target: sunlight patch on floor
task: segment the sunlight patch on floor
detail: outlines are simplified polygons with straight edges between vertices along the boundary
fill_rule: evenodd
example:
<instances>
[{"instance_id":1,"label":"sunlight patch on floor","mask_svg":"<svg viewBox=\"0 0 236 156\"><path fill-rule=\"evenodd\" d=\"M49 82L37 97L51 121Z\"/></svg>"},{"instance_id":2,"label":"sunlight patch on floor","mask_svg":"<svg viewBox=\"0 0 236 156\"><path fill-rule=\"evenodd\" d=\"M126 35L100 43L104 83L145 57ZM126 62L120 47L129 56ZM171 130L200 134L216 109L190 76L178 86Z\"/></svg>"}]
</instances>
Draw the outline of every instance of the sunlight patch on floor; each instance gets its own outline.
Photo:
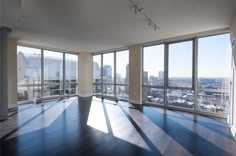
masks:
<instances>
[{"instance_id":1,"label":"sunlight patch on floor","mask_svg":"<svg viewBox=\"0 0 236 156\"><path fill-rule=\"evenodd\" d=\"M191 121L193 120L184 119L183 116L173 112L171 115L168 115L168 119L169 118L182 126L186 128L197 135L203 138L209 142L215 145L223 150L232 154L233 155L235 155L236 151L235 147L236 145L235 141L224 136L207 128L196 122ZM163 111L158 110L160 109L154 109L157 111L163 114ZM167 111L167 113L170 112L172 111ZM222 139L224 140L222 143Z\"/></svg>"},{"instance_id":2,"label":"sunlight patch on floor","mask_svg":"<svg viewBox=\"0 0 236 156\"><path fill-rule=\"evenodd\" d=\"M119 107L120 106L115 105L105 104L109 119L113 135L118 138L123 140L134 145L150 151L152 151L144 140L139 133L128 119ZM138 145L137 143L138 141Z\"/></svg>"},{"instance_id":3,"label":"sunlight patch on floor","mask_svg":"<svg viewBox=\"0 0 236 156\"><path fill-rule=\"evenodd\" d=\"M101 102L93 100L91 104L88 118L87 125L91 127L101 131L105 133L108 133L108 127L107 129L106 119L104 113L103 107Z\"/></svg>"},{"instance_id":4,"label":"sunlight patch on floor","mask_svg":"<svg viewBox=\"0 0 236 156\"><path fill-rule=\"evenodd\" d=\"M161 154L166 155L183 155L187 156L188 155L193 155L188 151L181 145L177 142L170 136L164 131L154 123L147 117L144 115L138 110L132 109L128 109L130 110L126 110L129 114L130 116L145 134L147 137ZM139 117L137 119L137 113L140 113ZM167 150L170 149L171 149L171 151ZM159 141L162 140L161 142Z\"/></svg>"},{"instance_id":5,"label":"sunlight patch on floor","mask_svg":"<svg viewBox=\"0 0 236 156\"><path fill-rule=\"evenodd\" d=\"M9 129L8 132L13 132L14 130L17 131L13 133L6 139L8 139L35 131L45 128L49 127L67 108L75 99L76 98L69 98L71 99L67 99L57 102L52 102L48 104L46 104L42 106L40 104L26 110L20 113L16 120L17 126L18 127L12 127L12 130Z\"/></svg>"}]
</instances>

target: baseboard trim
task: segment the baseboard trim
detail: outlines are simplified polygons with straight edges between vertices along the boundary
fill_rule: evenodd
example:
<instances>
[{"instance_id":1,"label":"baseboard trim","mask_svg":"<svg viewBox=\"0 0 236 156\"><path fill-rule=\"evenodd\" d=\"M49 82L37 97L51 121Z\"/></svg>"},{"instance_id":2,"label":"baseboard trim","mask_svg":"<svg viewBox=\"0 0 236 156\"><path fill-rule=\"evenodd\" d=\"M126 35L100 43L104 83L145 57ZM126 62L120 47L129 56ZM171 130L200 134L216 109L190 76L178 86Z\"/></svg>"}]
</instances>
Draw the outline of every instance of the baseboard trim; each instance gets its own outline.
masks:
<instances>
[{"instance_id":1,"label":"baseboard trim","mask_svg":"<svg viewBox=\"0 0 236 156\"><path fill-rule=\"evenodd\" d=\"M236 141L236 130L234 126L231 126L230 130L231 130L232 135Z\"/></svg>"},{"instance_id":2,"label":"baseboard trim","mask_svg":"<svg viewBox=\"0 0 236 156\"><path fill-rule=\"evenodd\" d=\"M78 94L79 97L89 97L93 96L93 93L89 94Z\"/></svg>"},{"instance_id":3,"label":"baseboard trim","mask_svg":"<svg viewBox=\"0 0 236 156\"><path fill-rule=\"evenodd\" d=\"M141 101L140 101L129 99L129 103L134 104L142 105Z\"/></svg>"},{"instance_id":4,"label":"baseboard trim","mask_svg":"<svg viewBox=\"0 0 236 156\"><path fill-rule=\"evenodd\" d=\"M18 104L10 104L9 106L8 104L8 109L18 108L16 107L18 107Z\"/></svg>"}]
</instances>

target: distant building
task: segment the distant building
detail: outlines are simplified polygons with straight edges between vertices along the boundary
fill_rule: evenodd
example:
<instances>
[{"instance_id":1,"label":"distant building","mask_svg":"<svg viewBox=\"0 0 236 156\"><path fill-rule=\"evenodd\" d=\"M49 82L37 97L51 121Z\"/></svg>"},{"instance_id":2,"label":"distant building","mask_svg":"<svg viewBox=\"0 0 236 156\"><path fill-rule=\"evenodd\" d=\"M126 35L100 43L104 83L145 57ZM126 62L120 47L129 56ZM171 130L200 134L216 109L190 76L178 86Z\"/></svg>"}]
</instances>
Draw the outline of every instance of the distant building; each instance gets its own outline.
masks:
<instances>
[{"instance_id":1,"label":"distant building","mask_svg":"<svg viewBox=\"0 0 236 156\"><path fill-rule=\"evenodd\" d=\"M94 82L99 83L101 82L101 69L98 64L97 62L93 62L93 76Z\"/></svg>"},{"instance_id":2,"label":"distant building","mask_svg":"<svg viewBox=\"0 0 236 156\"><path fill-rule=\"evenodd\" d=\"M160 80L164 79L164 71L159 71L158 74L159 79L162 79Z\"/></svg>"},{"instance_id":3,"label":"distant building","mask_svg":"<svg viewBox=\"0 0 236 156\"><path fill-rule=\"evenodd\" d=\"M117 73L116 74L116 82L121 83L123 82L123 80L121 76L121 74Z\"/></svg>"},{"instance_id":4,"label":"distant building","mask_svg":"<svg viewBox=\"0 0 236 156\"><path fill-rule=\"evenodd\" d=\"M103 68L103 81L106 82L111 82L112 80L112 69L111 65L104 65Z\"/></svg>"},{"instance_id":5,"label":"distant building","mask_svg":"<svg viewBox=\"0 0 236 156\"><path fill-rule=\"evenodd\" d=\"M148 82L148 73L149 72L145 71L143 73L143 81L146 85Z\"/></svg>"},{"instance_id":6,"label":"distant building","mask_svg":"<svg viewBox=\"0 0 236 156\"><path fill-rule=\"evenodd\" d=\"M41 79L41 54L33 53L35 54L29 54L21 52L18 52L17 59L17 68L18 72L17 72L18 94L18 100L31 100L40 97L41 87L40 89ZM60 58L48 56L44 58L44 82L45 86L44 87L44 96L58 95L63 93L62 85L63 83L63 62L62 58ZM76 83L78 75L77 73L78 65L78 61L71 59L65 59L65 78L66 82L71 82ZM74 84L65 84L66 90L66 94L75 94L76 90L74 88L77 86ZM58 84L52 84L56 82Z\"/></svg>"}]
</instances>

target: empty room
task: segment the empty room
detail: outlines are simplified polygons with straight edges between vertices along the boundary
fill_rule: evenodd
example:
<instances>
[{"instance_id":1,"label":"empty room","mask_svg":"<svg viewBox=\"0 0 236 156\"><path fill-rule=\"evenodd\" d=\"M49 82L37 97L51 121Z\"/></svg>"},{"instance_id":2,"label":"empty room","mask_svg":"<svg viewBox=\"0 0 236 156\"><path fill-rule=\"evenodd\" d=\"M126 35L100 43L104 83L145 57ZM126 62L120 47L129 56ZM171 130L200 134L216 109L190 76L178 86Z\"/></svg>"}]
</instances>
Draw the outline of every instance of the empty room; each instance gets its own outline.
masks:
<instances>
[{"instance_id":1,"label":"empty room","mask_svg":"<svg viewBox=\"0 0 236 156\"><path fill-rule=\"evenodd\" d=\"M193 155L201 156L210 155L215 156L236 155L236 49L235 45L236 31L236 0L230 0L74 0L0 0L0 155L146 155L174 155L178 156Z\"/></svg>"}]
</instances>

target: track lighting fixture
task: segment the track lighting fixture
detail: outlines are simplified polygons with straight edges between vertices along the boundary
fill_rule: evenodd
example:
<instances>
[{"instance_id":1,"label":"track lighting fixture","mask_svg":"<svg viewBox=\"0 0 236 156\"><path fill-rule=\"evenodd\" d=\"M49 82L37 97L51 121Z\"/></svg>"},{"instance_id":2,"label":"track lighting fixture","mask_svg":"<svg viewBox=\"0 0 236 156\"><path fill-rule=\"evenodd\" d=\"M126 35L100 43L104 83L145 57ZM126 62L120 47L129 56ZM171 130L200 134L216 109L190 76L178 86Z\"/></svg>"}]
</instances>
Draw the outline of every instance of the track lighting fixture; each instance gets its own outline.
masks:
<instances>
[{"instance_id":1,"label":"track lighting fixture","mask_svg":"<svg viewBox=\"0 0 236 156\"><path fill-rule=\"evenodd\" d=\"M147 20L148 25L154 29L155 30L160 29L159 25L158 27L157 24L154 23L152 19L151 21L151 18L148 16L147 15L144 11L144 8L143 7L139 7L139 4L133 0L129 0L130 4L131 4L130 8L133 9L134 9L134 13L136 14L139 13L144 16L145 20L146 22Z\"/></svg>"}]
</instances>

